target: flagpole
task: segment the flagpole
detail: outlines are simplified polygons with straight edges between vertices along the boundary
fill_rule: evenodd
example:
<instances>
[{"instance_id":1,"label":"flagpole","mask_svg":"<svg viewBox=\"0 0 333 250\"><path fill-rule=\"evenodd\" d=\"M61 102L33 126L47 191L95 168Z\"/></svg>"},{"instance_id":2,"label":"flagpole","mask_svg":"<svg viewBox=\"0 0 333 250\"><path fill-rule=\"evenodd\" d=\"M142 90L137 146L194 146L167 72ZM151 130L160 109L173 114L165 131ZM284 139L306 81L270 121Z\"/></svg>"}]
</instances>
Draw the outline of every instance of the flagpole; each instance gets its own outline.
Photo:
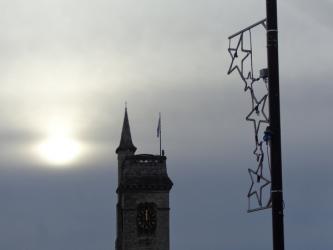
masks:
<instances>
[{"instance_id":1,"label":"flagpole","mask_svg":"<svg viewBox=\"0 0 333 250\"><path fill-rule=\"evenodd\" d=\"M160 129L159 134L160 132L159 136L160 140L160 157L162 154L162 146L161 148L162 140L162 135L161 130L162 132L161 125L161 113L159 113L159 119Z\"/></svg>"}]
</instances>

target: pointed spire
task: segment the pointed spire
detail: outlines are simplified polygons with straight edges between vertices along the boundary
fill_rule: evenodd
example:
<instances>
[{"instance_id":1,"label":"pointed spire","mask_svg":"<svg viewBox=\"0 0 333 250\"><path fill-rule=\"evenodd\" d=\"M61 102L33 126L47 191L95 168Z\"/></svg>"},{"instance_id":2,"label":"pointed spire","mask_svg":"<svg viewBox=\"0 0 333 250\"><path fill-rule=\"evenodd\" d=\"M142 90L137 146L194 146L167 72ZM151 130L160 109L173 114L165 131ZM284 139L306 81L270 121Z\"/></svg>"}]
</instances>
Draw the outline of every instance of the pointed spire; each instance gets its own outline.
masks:
<instances>
[{"instance_id":1,"label":"pointed spire","mask_svg":"<svg viewBox=\"0 0 333 250\"><path fill-rule=\"evenodd\" d=\"M136 151L136 147L134 145L132 141L129 123L127 111L127 104L125 107L125 113L124 117L123 126L122 130L120 143L116 151L117 154L122 151L129 151L133 153Z\"/></svg>"}]
</instances>

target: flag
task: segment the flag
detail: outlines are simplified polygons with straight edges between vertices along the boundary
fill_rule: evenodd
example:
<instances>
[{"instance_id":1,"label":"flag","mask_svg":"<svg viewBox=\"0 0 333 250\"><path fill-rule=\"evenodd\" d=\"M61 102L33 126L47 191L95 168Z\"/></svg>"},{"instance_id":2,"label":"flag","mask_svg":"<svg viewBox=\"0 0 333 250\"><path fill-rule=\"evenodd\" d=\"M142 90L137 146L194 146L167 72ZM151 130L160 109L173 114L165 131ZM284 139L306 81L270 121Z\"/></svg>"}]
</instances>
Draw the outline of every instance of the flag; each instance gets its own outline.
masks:
<instances>
[{"instance_id":1,"label":"flag","mask_svg":"<svg viewBox=\"0 0 333 250\"><path fill-rule=\"evenodd\" d=\"M159 117L157 129L157 137L160 137L161 133L161 114L159 114Z\"/></svg>"}]
</instances>

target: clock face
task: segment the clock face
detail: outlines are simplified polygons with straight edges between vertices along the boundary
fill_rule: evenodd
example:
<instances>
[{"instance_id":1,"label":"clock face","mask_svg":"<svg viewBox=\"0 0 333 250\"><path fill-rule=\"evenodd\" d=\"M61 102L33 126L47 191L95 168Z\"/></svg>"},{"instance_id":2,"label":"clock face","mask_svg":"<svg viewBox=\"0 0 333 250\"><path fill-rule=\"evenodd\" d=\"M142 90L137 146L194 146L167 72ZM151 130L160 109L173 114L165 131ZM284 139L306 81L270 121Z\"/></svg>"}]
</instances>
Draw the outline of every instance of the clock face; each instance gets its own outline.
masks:
<instances>
[{"instance_id":1,"label":"clock face","mask_svg":"<svg viewBox=\"0 0 333 250\"><path fill-rule=\"evenodd\" d=\"M137 224L139 232L142 233L146 234L153 233L156 229L157 222L156 209L156 205L153 203L140 203L137 208Z\"/></svg>"}]
</instances>

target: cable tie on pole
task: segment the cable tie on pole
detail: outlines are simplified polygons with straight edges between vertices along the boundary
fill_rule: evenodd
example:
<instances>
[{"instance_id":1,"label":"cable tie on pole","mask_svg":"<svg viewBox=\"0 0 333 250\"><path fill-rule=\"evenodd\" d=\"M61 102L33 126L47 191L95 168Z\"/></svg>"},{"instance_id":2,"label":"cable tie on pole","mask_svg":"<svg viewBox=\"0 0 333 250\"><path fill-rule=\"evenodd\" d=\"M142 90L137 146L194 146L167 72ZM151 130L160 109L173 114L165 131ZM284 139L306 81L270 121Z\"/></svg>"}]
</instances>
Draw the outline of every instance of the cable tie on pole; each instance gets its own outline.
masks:
<instances>
[{"instance_id":1,"label":"cable tie on pole","mask_svg":"<svg viewBox=\"0 0 333 250\"><path fill-rule=\"evenodd\" d=\"M267 32L278 32L278 30L276 29L271 29L267 30Z\"/></svg>"}]
</instances>

